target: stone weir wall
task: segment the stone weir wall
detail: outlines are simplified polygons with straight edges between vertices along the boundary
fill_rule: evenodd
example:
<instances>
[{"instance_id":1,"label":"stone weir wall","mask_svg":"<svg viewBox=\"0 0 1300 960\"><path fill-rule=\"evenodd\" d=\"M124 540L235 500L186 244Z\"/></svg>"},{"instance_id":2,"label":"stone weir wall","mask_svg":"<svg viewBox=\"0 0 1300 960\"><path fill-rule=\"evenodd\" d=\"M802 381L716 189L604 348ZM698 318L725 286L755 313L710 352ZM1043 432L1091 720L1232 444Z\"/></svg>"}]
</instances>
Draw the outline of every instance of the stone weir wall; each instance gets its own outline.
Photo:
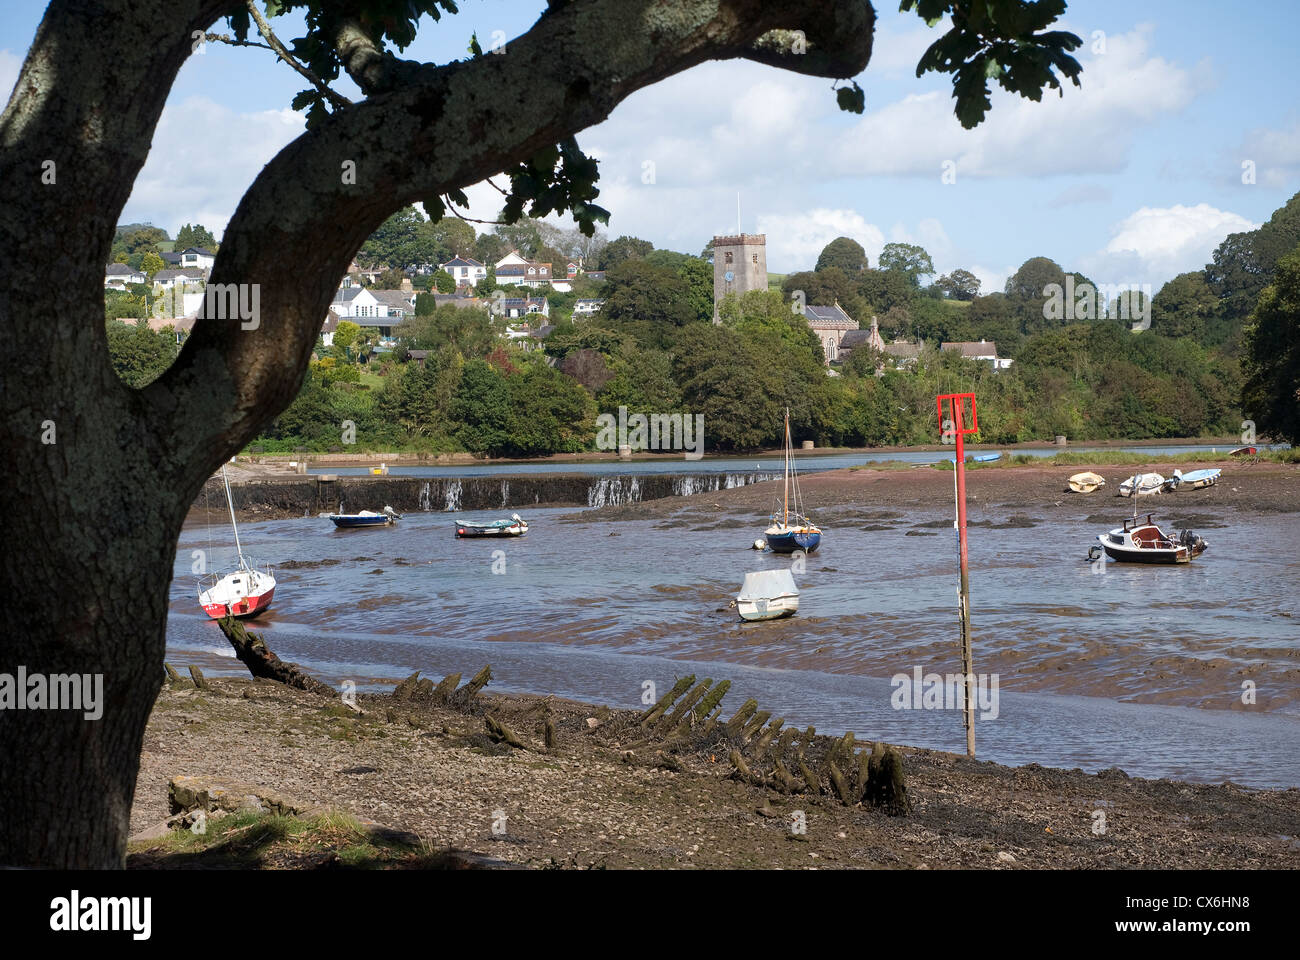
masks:
<instances>
[{"instance_id":1,"label":"stone weir wall","mask_svg":"<svg viewBox=\"0 0 1300 960\"><path fill-rule=\"evenodd\" d=\"M667 497L717 491L780 478L780 474L749 472L743 473L649 474L630 476L491 476L456 478L425 478L356 476L281 478L232 484L231 490L236 512L240 519L266 519L312 515L324 512L374 510L389 506L399 513L421 511L450 512L484 510L517 509L540 505L596 507L627 504ZM221 479L210 479L191 509L191 517L202 518L226 510Z\"/></svg>"}]
</instances>

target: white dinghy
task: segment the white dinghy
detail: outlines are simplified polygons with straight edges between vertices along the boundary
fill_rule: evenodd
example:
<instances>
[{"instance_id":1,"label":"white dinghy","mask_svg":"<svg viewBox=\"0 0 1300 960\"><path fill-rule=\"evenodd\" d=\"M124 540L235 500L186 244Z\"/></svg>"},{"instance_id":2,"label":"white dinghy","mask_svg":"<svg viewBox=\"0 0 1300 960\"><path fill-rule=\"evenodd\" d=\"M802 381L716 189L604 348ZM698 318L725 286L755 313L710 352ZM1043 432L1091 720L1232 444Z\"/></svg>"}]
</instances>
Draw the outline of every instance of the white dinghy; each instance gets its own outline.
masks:
<instances>
[{"instance_id":1,"label":"white dinghy","mask_svg":"<svg viewBox=\"0 0 1300 960\"><path fill-rule=\"evenodd\" d=\"M1158 473L1146 473L1132 476L1123 481L1120 485L1119 490L1121 496L1128 497L1153 495L1162 492L1171 482Z\"/></svg>"},{"instance_id":2,"label":"white dinghy","mask_svg":"<svg viewBox=\"0 0 1300 960\"><path fill-rule=\"evenodd\" d=\"M735 602L741 617L747 621L757 621L777 619L793 615L798 609L798 591L790 571L786 569L747 572L740 593Z\"/></svg>"},{"instance_id":3,"label":"white dinghy","mask_svg":"<svg viewBox=\"0 0 1300 960\"><path fill-rule=\"evenodd\" d=\"M1069 488L1075 493L1090 493L1105 485L1105 479L1095 472L1081 472L1070 477L1068 481Z\"/></svg>"}]
</instances>

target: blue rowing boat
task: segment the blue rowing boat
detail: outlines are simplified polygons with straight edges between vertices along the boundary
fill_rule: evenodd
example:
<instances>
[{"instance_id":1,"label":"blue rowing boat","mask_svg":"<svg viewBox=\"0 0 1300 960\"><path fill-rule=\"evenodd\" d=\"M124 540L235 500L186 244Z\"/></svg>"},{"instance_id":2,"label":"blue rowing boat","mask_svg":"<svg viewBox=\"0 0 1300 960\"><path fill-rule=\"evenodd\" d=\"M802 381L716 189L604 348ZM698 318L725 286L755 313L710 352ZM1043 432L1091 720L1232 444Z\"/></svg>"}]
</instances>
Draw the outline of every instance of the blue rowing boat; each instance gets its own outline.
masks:
<instances>
[{"instance_id":1,"label":"blue rowing boat","mask_svg":"<svg viewBox=\"0 0 1300 960\"><path fill-rule=\"evenodd\" d=\"M386 506L382 512L364 511L354 514L330 514L329 518L338 528L350 528L380 526L392 524L401 516L392 511L391 507Z\"/></svg>"},{"instance_id":2,"label":"blue rowing boat","mask_svg":"<svg viewBox=\"0 0 1300 960\"><path fill-rule=\"evenodd\" d=\"M1218 468L1210 468L1191 471L1185 474L1176 469L1174 473L1173 485L1174 489L1181 489L1185 486L1189 489L1197 489L1215 485L1218 481L1222 471Z\"/></svg>"}]
</instances>

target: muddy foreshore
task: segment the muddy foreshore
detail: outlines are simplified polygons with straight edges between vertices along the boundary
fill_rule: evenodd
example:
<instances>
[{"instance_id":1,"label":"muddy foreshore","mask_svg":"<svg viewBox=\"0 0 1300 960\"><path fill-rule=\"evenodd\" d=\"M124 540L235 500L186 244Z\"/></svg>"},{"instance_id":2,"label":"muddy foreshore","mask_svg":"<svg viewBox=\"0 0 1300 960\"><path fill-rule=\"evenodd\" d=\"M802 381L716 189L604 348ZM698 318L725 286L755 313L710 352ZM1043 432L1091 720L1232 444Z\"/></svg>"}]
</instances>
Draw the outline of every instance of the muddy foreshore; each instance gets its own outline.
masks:
<instances>
[{"instance_id":1,"label":"muddy foreshore","mask_svg":"<svg viewBox=\"0 0 1300 960\"><path fill-rule=\"evenodd\" d=\"M788 794L735 777L726 758L708 750L629 751L639 737L636 713L556 700L544 704L558 733L552 747L542 745L537 697L486 697L460 710L398 701L388 695L360 696L360 716L331 700L261 680L227 678L198 691L188 680L165 685L149 720L131 820L133 834L168 817L168 781L178 775L234 779L415 833L433 850L454 847L527 867L616 868L1297 868L1300 863L1300 789L1272 790L1132 778L1115 768L1094 775L1037 766L1012 768L936 751L902 749L911 814L892 817L869 805L844 805L830 792ZM136 841L128 867L177 867L151 841ZM511 747L485 736L487 711L520 732L525 748ZM807 833L792 831L801 810Z\"/></svg>"},{"instance_id":2,"label":"muddy foreshore","mask_svg":"<svg viewBox=\"0 0 1300 960\"><path fill-rule=\"evenodd\" d=\"M523 510L551 506L597 507L615 516L631 507L641 518L677 511L689 499L710 493L737 510L770 508L773 484L770 471L696 475L685 462L680 474L650 474L596 478L575 474L441 478L299 475L281 464L241 463L228 467L236 516L241 521L283 519L344 510L377 509L387 504L397 511ZM981 509L1051 507L1065 516L1112 513L1120 480L1139 472L1172 470L1170 464L1049 466L998 464L969 469L968 499L972 521L979 522ZM910 506L944 497L953 484L953 472L928 465L893 464L883 468L859 467L811 474L800 481L808 502L818 504L820 516L867 507ZM1224 468L1224 478L1212 492L1217 503L1262 514L1300 511L1300 465L1265 462L1216 462L1178 464L1184 472L1205 467ZM190 509L187 524L221 522L226 512L220 475L210 479ZM1092 469L1106 477L1109 485L1089 496L1070 493L1064 480L1072 474ZM1168 504L1180 507L1191 501L1157 497L1142 501L1163 512Z\"/></svg>"}]
</instances>

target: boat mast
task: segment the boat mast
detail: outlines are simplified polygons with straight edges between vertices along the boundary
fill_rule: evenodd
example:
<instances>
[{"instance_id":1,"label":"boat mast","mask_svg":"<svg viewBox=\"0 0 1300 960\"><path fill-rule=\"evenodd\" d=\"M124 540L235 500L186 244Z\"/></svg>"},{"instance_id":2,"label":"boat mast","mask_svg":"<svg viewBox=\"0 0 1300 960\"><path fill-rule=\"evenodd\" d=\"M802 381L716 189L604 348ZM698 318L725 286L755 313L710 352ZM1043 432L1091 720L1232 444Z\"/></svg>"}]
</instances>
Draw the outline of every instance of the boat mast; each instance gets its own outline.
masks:
<instances>
[{"instance_id":1,"label":"boat mast","mask_svg":"<svg viewBox=\"0 0 1300 960\"><path fill-rule=\"evenodd\" d=\"M235 516L233 509L233 503L227 474L223 463L221 468L228 504L240 567L243 568L247 566L242 554L242 549L240 544Z\"/></svg>"},{"instance_id":2,"label":"boat mast","mask_svg":"<svg viewBox=\"0 0 1300 960\"><path fill-rule=\"evenodd\" d=\"M790 460L791 444L789 426L789 414L788 407L786 407L784 421L785 469L783 487L783 524L788 528L788 502L790 467Z\"/></svg>"}]
</instances>

